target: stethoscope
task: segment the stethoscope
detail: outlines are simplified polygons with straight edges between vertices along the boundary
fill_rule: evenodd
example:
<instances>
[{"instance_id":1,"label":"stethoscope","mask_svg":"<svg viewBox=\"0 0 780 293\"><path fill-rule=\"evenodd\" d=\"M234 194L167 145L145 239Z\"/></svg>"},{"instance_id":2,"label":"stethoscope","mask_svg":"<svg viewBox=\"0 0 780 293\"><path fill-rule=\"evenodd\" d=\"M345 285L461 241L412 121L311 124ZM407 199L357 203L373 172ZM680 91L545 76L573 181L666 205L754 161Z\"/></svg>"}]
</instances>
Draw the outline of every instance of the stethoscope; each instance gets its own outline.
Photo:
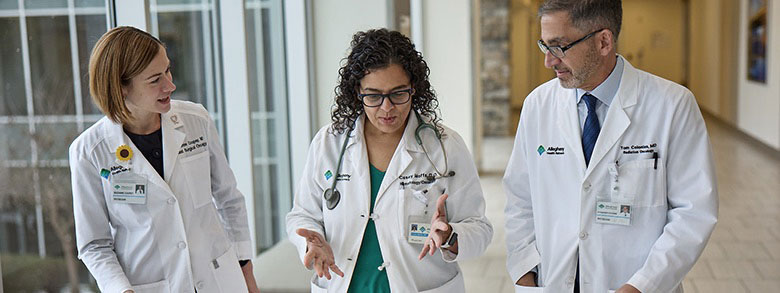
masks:
<instances>
[{"instance_id":1,"label":"stethoscope","mask_svg":"<svg viewBox=\"0 0 780 293\"><path fill-rule=\"evenodd\" d=\"M431 182L437 179L448 177L453 177L456 171L448 170L448 158L441 138L441 134L436 127L431 124L424 121L419 113L413 110L419 123L414 132L416 142L421 146L426 157L435 170L436 175L431 174L426 177L427 180ZM340 193L336 188L343 159L350 135L351 132L354 128L354 123L353 125L346 134L342 146L335 176L331 187L325 190L323 195L326 201L327 209L332 210L337 206L340 201ZM434 132L441 147L444 158L444 170L442 173L435 165L429 155L427 150L422 142L420 131L425 129L429 129Z\"/></svg>"}]
</instances>

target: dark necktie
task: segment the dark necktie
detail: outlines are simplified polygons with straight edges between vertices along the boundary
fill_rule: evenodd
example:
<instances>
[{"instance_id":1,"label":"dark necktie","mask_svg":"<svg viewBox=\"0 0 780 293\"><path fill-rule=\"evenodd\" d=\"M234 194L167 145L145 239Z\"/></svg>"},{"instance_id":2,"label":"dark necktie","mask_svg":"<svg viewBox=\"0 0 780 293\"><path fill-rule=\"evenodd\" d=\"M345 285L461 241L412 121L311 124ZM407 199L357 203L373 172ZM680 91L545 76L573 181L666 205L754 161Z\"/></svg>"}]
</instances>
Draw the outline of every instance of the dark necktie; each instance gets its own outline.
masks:
<instances>
[{"instance_id":1,"label":"dark necktie","mask_svg":"<svg viewBox=\"0 0 780 293\"><path fill-rule=\"evenodd\" d=\"M600 132L600 127L596 110L597 98L587 92L583 97L587 107L588 113L584 124L582 136L582 143L586 166L589 164L593 150Z\"/></svg>"}]
</instances>

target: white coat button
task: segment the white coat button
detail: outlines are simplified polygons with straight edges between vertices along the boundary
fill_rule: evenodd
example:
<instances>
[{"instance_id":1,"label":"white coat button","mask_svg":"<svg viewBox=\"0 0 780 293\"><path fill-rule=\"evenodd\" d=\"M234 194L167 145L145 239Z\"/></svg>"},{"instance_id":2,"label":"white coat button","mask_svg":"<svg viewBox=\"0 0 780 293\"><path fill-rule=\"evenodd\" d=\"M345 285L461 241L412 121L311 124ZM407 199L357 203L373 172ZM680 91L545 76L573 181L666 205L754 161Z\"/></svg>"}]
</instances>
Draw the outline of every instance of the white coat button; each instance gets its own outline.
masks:
<instances>
[{"instance_id":1,"label":"white coat button","mask_svg":"<svg viewBox=\"0 0 780 293\"><path fill-rule=\"evenodd\" d=\"M569 287L573 287L574 283L574 280L572 279L568 279L566 282L566 286Z\"/></svg>"},{"instance_id":2,"label":"white coat button","mask_svg":"<svg viewBox=\"0 0 780 293\"><path fill-rule=\"evenodd\" d=\"M587 239L588 235L588 233L583 231L583 232L580 233L579 236L580 239L583 240Z\"/></svg>"},{"instance_id":3,"label":"white coat button","mask_svg":"<svg viewBox=\"0 0 780 293\"><path fill-rule=\"evenodd\" d=\"M203 282L201 282L203 281L199 282L196 284L196 288L199 289L203 289L205 286Z\"/></svg>"},{"instance_id":4,"label":"white coat button","mask_svg":"<svg viewBox=\"0 0 780 293\"><path fill-rule=\"evenodd\" d=\"M172 205L173 204L177 201L173 198L169 198L167 201L167 203Z\"/></svg>"},{"instance_id":5,"label":"white coat button","mask_svg":"<svg viewBox=\"0 0 780 293\"><path fill-rule=\"evenodd\" d=\"M584 185L584 189L585 191L589 191L590 187L591 189L591 184L589 182L585 182Z\"/></svg>"},{"instance_id":6,"label":"white coat button","mask_svg":"<svg viewBox=\"0 0 780 293\"><path fill-rule=\"evenodd\" d=\"M182 241L178 243L177 247L181 249L187 248L186 247L186 243Z\"/></svg>"}]
</instances>

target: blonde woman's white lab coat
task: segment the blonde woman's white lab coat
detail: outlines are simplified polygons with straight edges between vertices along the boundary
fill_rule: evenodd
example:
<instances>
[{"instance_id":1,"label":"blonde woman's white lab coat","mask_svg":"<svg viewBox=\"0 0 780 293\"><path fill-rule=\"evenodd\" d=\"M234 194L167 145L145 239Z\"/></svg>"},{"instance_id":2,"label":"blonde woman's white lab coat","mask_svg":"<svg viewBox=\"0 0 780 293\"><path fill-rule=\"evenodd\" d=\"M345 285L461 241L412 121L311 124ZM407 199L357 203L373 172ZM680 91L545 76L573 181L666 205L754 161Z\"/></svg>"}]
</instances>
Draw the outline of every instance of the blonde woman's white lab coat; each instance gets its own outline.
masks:
<instances>
[{"instance_id":1,"label":"blonde woman's white lab coat","mask_svg":"<svg viewBox=\"0 0 780 293\"><path fill-rule=\"evenodd\" d=\"M292 211L287 216L287 229L291 242L295 244L302 260L306 251L306 240L295 233L299 227L315 231L326 237L333 251L336 264L344 273L343 278L333 274L331 281L313 275L311 287L313 292L346 292L353 274L364 232L370 217L374 220L390 287L393 292L464 292L463 274L456 262L473 258L482 254L492 238L492 227L484 214L485 204L476 168L461 137L446 127L442 138L450 170L455 172L455 176L428 182L423 175L435 173L434 168L425 156L422 147L415 141L414 133L419 121L412 112L402 138L388 166L374 205L374 215L369 215L370 183L368 156L363 134L365 115L359 117L348 143L339 176L336 172L340 152L346 133L336 134L327 125L317 133L310 146L304 172L295 197ZM434 255L417 260L423 245L407 243L408 215L428 215L428 222L435 209L437 200L443 191L449 194L446 206L449 223L458 235L458 256L438 249ZM432 130L427 129L420 132L424 145L437 168L444 173L444 154ZM337 190L342 194L339 204L332 210L328 209L322 193L338 178ZM424 189L429 191L422 197L414 196L423 194ZM332 176L325 175L329 171Z\"/></svg>"},{"instance_id":2,"label":"blonde woman's white lab coat","mask_svg":"<svg viewBox=\"0 0 780 293\"><path fill-rule=\"evenodd\" d=\"M80 135L70 146L70 160L78 256L85 264L95 278L101 291L114 293L132 289L136 292L247 292L247 287L238 263L238 259L252 259L252 252L244 197L236 188L236 182L227 162L214 125L206 110L200 104L171 100L171 111L161 115L164 171L164 178L159 175L123 131L122 126L104 117ZM127 204L113 200L112 182L138 177L147 179L146 204ZM132 150L132 158L125 163L116 157L117 147L127 144ZM104 179L100 174L103 168L111 173Z\"/></svg>"},{"instance_id":3,"label":"blonde woman's white lab coat","mask_svg":"<svg viewBox=\"0 0 780 293\"><path fill-rule=\"evenodd\" d=\"M693 95L684 87L634 68L626 60L618 91L608 109L588 167L584 162L575 90L562 88L558 79L551 80L534 90L525 100L513 151L503 180L507 195L506 218L507 264L511 280L516 280L538 265L539 288L532 289L516 286L517 292L572 292L579 257L580 292L609 292L628 282L642 292L680 292L683 278L699 257L708 240L717 220L717 192L710 145L705 125ZM596 223L596 202L631 199L631 226ZM652 151L658 154L658 160L653 158ZM616 183L610 169L617 175Z\"/></svg>"}]
</instances>

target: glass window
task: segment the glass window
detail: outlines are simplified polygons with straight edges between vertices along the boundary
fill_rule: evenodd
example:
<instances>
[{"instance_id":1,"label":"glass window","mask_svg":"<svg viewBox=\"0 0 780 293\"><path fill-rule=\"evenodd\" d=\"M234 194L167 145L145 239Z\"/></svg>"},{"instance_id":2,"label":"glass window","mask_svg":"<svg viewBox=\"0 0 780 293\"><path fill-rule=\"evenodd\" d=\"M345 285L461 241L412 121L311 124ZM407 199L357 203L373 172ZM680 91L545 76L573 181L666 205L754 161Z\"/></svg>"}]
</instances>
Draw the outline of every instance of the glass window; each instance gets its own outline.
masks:
<instances>
[{"instance_id":1,"label":"glass window","mask_svg":"<svg viewBox=\"0 0 780 293\"><path fill-rule=\"evenodd\" d=\"M158 37L166 46L169 59L171 63L173 79L177 87L172 98L180 100L186 100L201 104L209 111L219 130L223 130L223 123L221 118L222 106L220 75L218 36L219 27L215 21L216 16L215 1L205 0L150 0L151 24L150 32ZM224 143L224 131L220 131Z\"/></svg>"},{"instance_id":2,"label":"glass window","mask_svg":"<svg viewBox=\"0 0 780 293\"><path fill-rule=\"evenodd\" d=\"M252 136L254 196L254 212L258 254L278 242L285 237L285 215L291 208L292 197L288 129L285 57L284 50L283 3L279 0L246 0L245 5L245 26L247 33L249 84Z\"/></svg>"},{"instance_id":3,"label":"glass window","mask_svg":"<svg viewBox=\"0 0 780 293\"><path fill-rule=\"evenodd\" d=\"M3 97L0 101L0 115L6 116L21 115L26 115L26 106L23 75L18 74L23 71L19 22L19 17L0 17L0 37L3 41L3 46L0 46L0 87L0 93Z\"/></svg>"},{"instance_id":4,"label":"glass window","mask_svg":"<svg viewBox=\"0 0 780 293\"><path fill-rule=\"evenodd\" d=\"M91 103L88 86L87 61L95 42L107 30L105 0L42 0L38 1L24 1L23 12L18 6L18 1L0 1L0 36L4 42L0 49L0 125L0 199L0 251L3 270L3 290L10 292L60 292L72 285L96 290L85 267L76 258L70 178L67 157L68 146L78 134L102 116Z\"/></svg>"}]
</instances>

